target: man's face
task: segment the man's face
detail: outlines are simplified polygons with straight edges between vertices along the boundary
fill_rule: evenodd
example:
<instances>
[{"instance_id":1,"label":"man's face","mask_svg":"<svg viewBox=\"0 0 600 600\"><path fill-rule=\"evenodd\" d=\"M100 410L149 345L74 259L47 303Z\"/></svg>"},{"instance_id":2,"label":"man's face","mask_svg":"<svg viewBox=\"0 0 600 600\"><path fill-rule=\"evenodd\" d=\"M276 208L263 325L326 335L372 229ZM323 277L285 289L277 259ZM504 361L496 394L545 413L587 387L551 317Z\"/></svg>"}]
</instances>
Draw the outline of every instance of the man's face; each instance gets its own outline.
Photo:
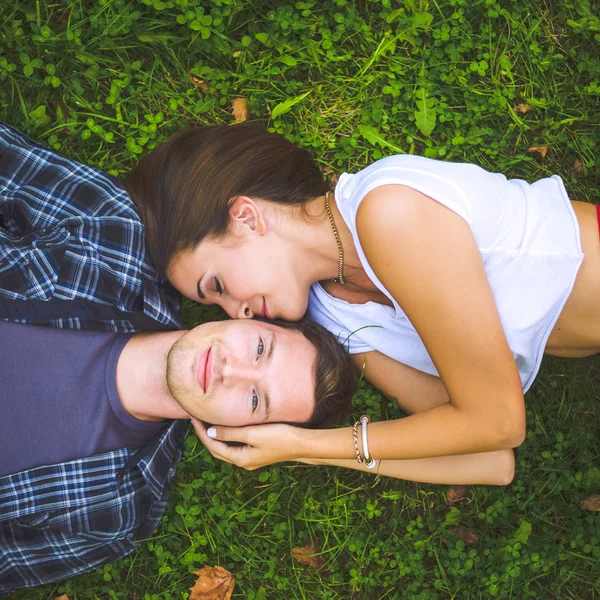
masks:
<instances>
[{"instance_id":1,"label":"man's face","mask_svg":"<svg viewBox=\"0 0 600 600\"><path fill-rule=\"evenodd\" d=\"M209 423L230 426L239 426L277 421L304 422L309 420L315 409L315 394L314 371L317 355L316 348L298 331L285 329L269 323L250 320L232 320L203 324L184 334L171 348L167 361L167 383L172 396L189 414Z\"/></svg>"}]
</instances>

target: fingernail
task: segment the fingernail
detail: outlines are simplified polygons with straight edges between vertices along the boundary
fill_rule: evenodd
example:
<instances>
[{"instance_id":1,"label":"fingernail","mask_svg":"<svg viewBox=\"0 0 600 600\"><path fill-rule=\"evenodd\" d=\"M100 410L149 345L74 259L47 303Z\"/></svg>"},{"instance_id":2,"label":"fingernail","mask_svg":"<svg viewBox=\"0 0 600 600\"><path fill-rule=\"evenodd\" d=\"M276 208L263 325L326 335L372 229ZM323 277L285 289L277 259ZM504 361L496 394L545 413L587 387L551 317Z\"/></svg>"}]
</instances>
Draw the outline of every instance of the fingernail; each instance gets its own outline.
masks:
<instances>
[{"instance_id":1,"label":"fingernail","mask_svg":"<svg viewBox=\"0 0 600 600\"><path fill-rule=\"evenodd\" d=\"M211 438L216 438L217 434L216 428L212 427L207 430L207 435Z\"/></svg>"}]
</instances>

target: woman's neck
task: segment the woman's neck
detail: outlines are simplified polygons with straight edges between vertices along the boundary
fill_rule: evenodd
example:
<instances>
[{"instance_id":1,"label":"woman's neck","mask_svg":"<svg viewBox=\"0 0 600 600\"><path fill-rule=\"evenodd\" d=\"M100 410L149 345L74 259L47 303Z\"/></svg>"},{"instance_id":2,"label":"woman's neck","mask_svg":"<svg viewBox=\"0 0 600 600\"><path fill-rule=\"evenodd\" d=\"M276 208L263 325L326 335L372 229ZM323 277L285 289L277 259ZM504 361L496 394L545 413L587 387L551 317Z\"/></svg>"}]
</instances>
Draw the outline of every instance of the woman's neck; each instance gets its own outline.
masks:
<instances>
[{"instance_id":1,"label":"woman's neck","mask_svg":"<svg viewBox=\"0 0 600 600\"><path fill-rule=\"evenodd\" d=\"M333 229L325 207L325 196L320 196L303 205L303 211L293 215L292 219L287 221L285 234L293 248L301 250L294 253L298 260L296 267L301 272L305 273L311 283L330 280L338 277L339 271L339 249ZM369 285L370 281L365 273L357 253L352 235L338 209L332 194L329 201L333 218L343 248L343 274L347 285L357 286L361 289Z\"/></svg>"}]
</instances>

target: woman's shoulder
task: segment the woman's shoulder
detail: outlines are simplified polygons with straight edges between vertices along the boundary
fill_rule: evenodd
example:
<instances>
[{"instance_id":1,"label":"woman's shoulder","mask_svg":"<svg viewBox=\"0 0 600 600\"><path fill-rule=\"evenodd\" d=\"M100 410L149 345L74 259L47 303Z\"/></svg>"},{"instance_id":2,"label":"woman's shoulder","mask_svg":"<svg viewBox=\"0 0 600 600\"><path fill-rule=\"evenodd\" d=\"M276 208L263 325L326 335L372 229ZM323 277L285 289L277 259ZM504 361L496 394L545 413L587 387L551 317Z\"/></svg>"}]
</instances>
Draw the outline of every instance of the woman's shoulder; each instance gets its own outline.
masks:
<instances>
[{"instance_id":1,"label":"woman's shoulder","mask_svg":"<svg viewBox=\"0 0 600 600\"><path fill-rule=\"evenodd\" d=\"M371 181L379 178L386 179L400 178L409 181L413 178L420 180L424 178L444 178L459 181L468 173L492 174L486 170L472 163L448 161L433 159L418 155L406 154L396 154L378 160L366 167L357 171L351 177L358 182Z\"/></svg>"},{"instance_id":2,"label":"woman's shoulder","mask_svg":"<svg viewBox=\"0 0 600 600\"><path fill-rule=\"evenodd\" d=\"M414 195L415 192L432 198L456 212L466 220L470 220L470 206L473 186L481 188L490 183L486 181L492 174L473 164L442 161L414 155L394 155L379 160L352 175L342 175L335 192L337 203L346 221L354 221L358 210L365 198L389 193L383 190L384 186L397 186L394 195L398 201L405 195Z\"/></svg>"}]
</instances>

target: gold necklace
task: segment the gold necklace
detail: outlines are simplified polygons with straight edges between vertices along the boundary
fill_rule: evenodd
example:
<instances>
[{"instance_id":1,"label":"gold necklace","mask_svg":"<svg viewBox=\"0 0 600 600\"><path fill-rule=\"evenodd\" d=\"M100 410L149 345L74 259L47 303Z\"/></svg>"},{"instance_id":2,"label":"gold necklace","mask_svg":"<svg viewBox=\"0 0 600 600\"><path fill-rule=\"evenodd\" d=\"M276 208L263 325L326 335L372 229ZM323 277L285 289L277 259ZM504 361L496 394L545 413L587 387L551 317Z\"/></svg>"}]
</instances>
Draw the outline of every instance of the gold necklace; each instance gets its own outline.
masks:
<instances>
[{"instance_id":1,"label":"gold necklace","mask_svg":"<svg viewBox=\"0 0 600 600\"><path fill-rule=\"evenodd\" d=\"M329 201L329 197L331 192L327 191L325 197L325 204L331 225L336 241L338 247L339 257L339 274L338 278L333 278L332 282L336 283L345 284L343 273L343 247L341 241L334 219L331 209Z\"/></svg>"}]
</instances>

